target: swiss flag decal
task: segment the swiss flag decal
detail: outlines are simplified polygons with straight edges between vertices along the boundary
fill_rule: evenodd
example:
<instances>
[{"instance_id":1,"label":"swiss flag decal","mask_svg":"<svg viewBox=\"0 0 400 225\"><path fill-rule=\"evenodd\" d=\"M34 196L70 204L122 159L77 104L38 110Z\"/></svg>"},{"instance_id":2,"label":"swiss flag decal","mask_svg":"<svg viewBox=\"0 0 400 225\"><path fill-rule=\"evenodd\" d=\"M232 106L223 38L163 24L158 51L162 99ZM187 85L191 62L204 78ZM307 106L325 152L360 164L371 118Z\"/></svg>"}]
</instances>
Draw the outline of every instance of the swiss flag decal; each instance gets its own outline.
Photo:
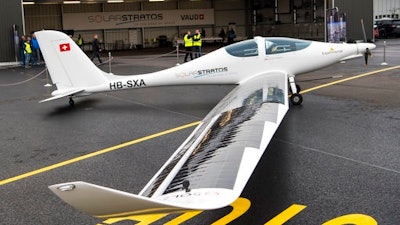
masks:
<instances>
[{"instance_id":1,"label":"swiss flag decal","mask_svg":"<svg viewBox=\"0 0 400 225\"><path fill-rule=\"evenodd\" d=\"M64 43L59 45L60 52L70 51L71 49L70 48L70 44L68 43Z\"/></svg>"}]
</instances>

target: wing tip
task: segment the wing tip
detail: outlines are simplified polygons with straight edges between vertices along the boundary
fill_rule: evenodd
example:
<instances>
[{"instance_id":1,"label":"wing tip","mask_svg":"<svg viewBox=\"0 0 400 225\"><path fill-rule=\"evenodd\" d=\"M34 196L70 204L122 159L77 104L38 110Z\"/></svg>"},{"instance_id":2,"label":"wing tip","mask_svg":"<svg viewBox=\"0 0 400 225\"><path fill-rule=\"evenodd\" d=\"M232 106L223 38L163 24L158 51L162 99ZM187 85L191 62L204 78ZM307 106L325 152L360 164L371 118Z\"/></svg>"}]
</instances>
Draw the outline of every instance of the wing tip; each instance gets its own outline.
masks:
<instances>
[{"instance_id":1,"label":"wing tip","mask_svg":"<svg viewBox=\"0 0 400 225\"><path fill-rule=\"evenodd\" d=\"M150 198L125 192L80 181L76 181L48 186L51 191L68 204L79 210L99 218L111 218L136 215L145 215L159 213L179 213L198 210L211 210L221 208L227 206L236 200L238 197L232 190L222 189L197 189L187 192L183 190L154 198Z\"/></svg>"}]
</instances>

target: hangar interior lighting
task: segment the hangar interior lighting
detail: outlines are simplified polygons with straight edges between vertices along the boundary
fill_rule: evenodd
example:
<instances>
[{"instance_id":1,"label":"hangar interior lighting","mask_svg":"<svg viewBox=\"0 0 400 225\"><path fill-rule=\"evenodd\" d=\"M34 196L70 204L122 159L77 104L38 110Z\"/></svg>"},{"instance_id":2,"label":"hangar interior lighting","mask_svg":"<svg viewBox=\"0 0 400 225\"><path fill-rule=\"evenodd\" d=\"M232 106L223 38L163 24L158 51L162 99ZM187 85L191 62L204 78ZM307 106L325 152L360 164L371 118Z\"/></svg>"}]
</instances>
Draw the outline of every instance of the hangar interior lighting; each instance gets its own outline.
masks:
<instances>
[{"instance_id":1,"label":"hangar interior lighting","mask_svg":"<svg viewBox=\"0 0 400 225\"><path fill-rule=\"evenodd\" d=\"M67 4L80 4L80 1L65 1L62 3Z\"/></svg>"}]
</instances>

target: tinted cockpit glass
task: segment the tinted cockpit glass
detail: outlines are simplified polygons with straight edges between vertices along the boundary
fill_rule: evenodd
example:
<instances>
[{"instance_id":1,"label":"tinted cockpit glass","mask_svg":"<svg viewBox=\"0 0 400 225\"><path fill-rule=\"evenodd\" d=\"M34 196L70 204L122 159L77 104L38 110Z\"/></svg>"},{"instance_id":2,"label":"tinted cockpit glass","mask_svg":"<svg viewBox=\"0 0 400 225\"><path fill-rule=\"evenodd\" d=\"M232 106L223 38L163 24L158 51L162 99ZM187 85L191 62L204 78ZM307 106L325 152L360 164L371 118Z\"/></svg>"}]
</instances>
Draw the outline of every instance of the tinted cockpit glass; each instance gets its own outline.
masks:
<instances>
[{"instance_id":1,"label":"tinted cockpit glass","mask_svg":"<svg viewBox=\"0 0 400 225\"><path fill-rule=\"evenodd\" d=\"M280 53L296 51L301 50L307 47L311 44L311 41L300 40L296 39L284 38L265 38L265 42L266 54L276 54Z\"/></svg>"},{"instance_id":2,"label":"tinted cockpit glass","mask_svg":"<svg viewBox=\"0 0 400 225\"><path fill-rule=\"evenodd\" d=\"M253 40L246 40L248 41L244 41L240 42L230 45L225 48L228 53L234 56L239 57L246 57L257 56L258 54L258 50L257 43Z\"/></svg>"}]
</instances>

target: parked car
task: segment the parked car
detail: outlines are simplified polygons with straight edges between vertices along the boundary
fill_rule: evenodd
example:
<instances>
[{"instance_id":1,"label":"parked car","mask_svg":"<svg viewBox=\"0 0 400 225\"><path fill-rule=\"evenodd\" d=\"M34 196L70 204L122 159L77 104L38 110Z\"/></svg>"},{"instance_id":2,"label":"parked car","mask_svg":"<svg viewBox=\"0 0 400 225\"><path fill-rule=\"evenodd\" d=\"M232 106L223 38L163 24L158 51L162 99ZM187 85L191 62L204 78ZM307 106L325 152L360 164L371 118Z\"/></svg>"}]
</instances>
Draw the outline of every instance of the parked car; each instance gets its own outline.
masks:
<instances>
[{"instance_id":1,"label":"parked car","mask_svg":"<svg viewBox=\"0 0 400 225\"><path fill-rule=\"evenodd\" d=\"M400 36L400 20L398 19L381 19L383 20L379 20L375 21L375 25L377 30L379 34L379 38L398 37Z\"/></svg>"},{"instance_id":2,"label":"parked car","mask_svg":"<svg viewBox=\"0 0 400 225\"><path fill-rule=\"evenodd\" d=\"M374 35L375 39L379 39L380 38L379 34L379 30L377 26L375 24L374 27Z\"/></svg>"}]
</instances>

